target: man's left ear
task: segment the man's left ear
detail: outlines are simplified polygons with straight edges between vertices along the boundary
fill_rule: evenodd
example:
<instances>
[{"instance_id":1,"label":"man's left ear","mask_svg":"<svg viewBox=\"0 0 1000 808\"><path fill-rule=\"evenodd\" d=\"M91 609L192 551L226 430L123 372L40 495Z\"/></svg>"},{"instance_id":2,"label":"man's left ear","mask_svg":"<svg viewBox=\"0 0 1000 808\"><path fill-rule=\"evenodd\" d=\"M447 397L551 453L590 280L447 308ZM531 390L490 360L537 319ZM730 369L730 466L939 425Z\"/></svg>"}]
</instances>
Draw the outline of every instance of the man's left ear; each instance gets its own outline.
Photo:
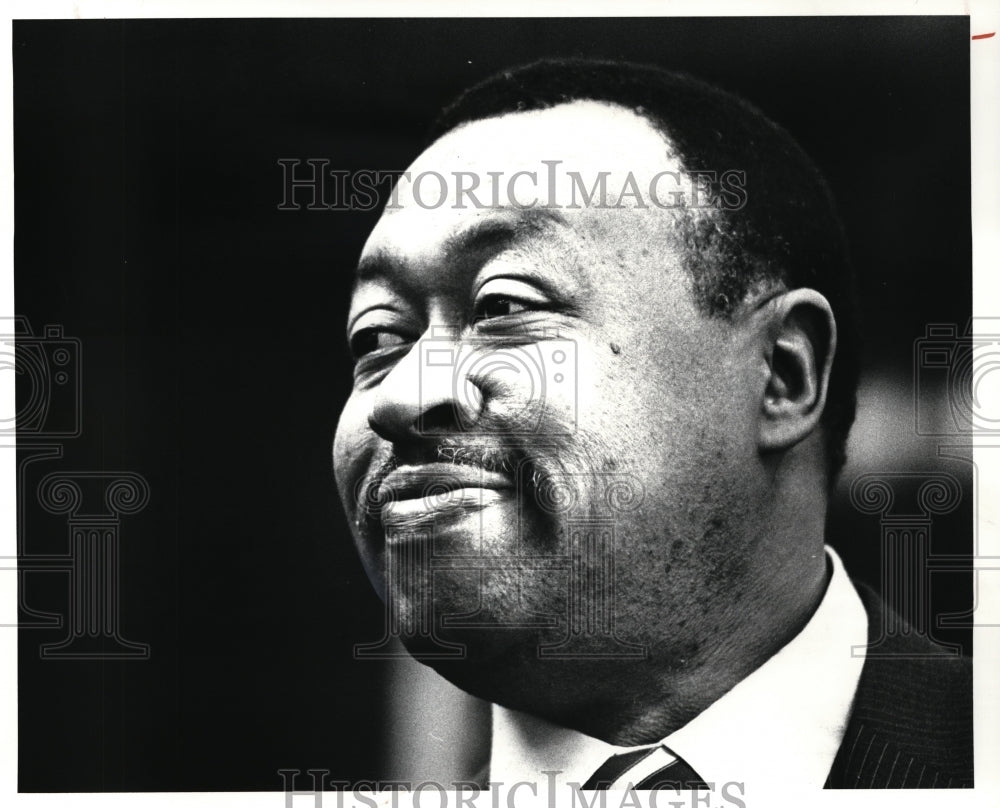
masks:
<instances>
[{"instance_id":1,"label":"man's left ear","mask_svg":"<svg viewBox=\"0 0 1000 808\"><path fill-rule=\"evenodd\" d=\"M787 449L804 439L817 428L825 406L827 391L836 345L836 325L831 306L823 295L811 289L800 288L785 293L769 302L766 328L768 377L762 403L758 442L761 452Z\"/></svg>"}]
</instances>

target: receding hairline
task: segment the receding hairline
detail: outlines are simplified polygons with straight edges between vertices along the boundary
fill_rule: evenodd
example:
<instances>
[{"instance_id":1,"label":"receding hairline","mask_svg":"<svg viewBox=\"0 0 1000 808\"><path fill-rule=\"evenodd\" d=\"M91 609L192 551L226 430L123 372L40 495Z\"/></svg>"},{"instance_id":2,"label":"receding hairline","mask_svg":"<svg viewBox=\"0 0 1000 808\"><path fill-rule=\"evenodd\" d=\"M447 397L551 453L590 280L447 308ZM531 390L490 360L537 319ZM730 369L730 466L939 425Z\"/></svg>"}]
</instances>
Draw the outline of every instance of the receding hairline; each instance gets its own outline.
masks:
<instances>
[{"instance_id":1,"label":"receding hairline","mask_svg":"<svg viewBox=\"0 0 1000 808\"><path fill-rule=\"evenodd\" d=\"M584 95L578 98L571 97L551 103L523 109L504 110L496 113L465 119L442 131L426 145L417 160L433 146L464 130L481 123L530 116L539 116L566 107L593 106L603 108L607 111L618 111L627 113L634 119L643 123L660 138L665 148L664 156L669 160L677 161L679 169L688 173L690 169L685 165L683 154L664 123L642 106L633 106L612 100L600 98L591 98Z\"/></svg>"}]
</instances>

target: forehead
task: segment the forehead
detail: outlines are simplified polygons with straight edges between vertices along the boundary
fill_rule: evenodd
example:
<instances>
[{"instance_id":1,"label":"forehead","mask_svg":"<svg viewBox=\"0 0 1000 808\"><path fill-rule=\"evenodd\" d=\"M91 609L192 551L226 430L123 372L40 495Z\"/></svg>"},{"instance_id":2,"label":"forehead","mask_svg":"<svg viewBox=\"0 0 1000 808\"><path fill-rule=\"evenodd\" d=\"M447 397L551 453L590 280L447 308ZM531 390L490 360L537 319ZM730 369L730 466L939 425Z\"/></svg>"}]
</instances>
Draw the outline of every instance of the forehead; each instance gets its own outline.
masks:
<instances>
[{"instance_id":1,"label":"forehead","mask_svg":"<svg viewBox=\"0 0 1000 808\"><path fill-rule=\"evenodd\" d=\"M376 275L402 277L424 281L438 289L467 275L462 266L477 267L495 253L526 249L564 255L617 256L618 260L672 236L676 222L675 213L628 195L629 182L645 196L651 178L663 172L681 172L681 166L669 141L639 114L613 104L587 101L471 122L444 135L417 158L404 175L362 252L356 293L364 290ZM557 259L545 264L558 267Z\"/></svg>"},{"instance_id":2,"label":"forehead","mask_svg":"<svg viewBox=\"0 0 1000 808\"><path fill-rule=\"evenodd\" d=\"M644 118L629 109L610 103L594 101L577 101L546 109L512 113L464 124L447 133L420 155L411 167L411 173L433 170L517 171L542 169L545 161L558 161L566 166L622 173L676 162L672 147L664 136Z\"/></svg>"},{"instance_id":3,"label":"forehead","mask_svg":"<svg viewBox=\"0 0 1000 808\"><path fill-rule=\"evenodd\" d=\"M514 113L464 124L436 141L413 162L400 180L363 253L368 253L392 242L398 245L442 242L473 220L494 217L542 218L546 210L560 213L551 219L601 218L585 214L604 213L619 203L619 196L631 176L640 190L649 188L649 178L663 171L680 171L680 163L669 141L644 118L618 105L593 101L578 101L543 110ZM541 216L521 216L530 209L543 211ZM622 200L622 207L635 207L635 199Z\"/></svg>"}]
</instances>

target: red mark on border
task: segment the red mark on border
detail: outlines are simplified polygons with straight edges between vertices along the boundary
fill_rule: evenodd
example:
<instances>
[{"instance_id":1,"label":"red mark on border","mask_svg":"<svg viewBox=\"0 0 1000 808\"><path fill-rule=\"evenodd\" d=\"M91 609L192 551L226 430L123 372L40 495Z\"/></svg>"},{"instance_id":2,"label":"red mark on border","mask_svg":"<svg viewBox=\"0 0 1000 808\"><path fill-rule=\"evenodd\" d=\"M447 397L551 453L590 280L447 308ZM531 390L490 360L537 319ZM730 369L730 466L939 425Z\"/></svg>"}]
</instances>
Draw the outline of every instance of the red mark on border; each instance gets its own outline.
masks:
<instances>
[{"instance_id":1,"label":"red mark on border","mask_svg":"<svg viewBox=\"0 0 1000 808\"><path fill-rule=\"evenodd\" d=\"M995 32L992 32L985 34L974 35L970 38L973 40L978 40L992 38L995 34Z\"/></svg>"}]
</instances>

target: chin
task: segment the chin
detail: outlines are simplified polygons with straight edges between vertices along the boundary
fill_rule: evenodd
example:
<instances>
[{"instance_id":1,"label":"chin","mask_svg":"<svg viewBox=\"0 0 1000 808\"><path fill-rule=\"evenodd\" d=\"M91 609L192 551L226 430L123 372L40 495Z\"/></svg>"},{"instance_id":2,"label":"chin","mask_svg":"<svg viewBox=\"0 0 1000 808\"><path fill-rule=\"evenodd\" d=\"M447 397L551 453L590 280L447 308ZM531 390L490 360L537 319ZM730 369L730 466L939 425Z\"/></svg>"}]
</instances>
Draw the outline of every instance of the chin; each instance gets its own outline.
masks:
<instances>
[{"instance_id":1,"label":"chin","mask_svg":"<svg viewBox=\"0 0 1000 808\"><path fill-rule=\"evenodd\" d=\"M536 694L543 679L544 668L551 663L538 659L537 652L539 638L535 629L504 629L485 632L479 629L449 632L445 638L424 636L403 638L403 643L409 653L418 661L430 667L458 688L476 697L522 709L528 709L532 705L521 702L527 693Z\"/></svg>"}]
</instances>

